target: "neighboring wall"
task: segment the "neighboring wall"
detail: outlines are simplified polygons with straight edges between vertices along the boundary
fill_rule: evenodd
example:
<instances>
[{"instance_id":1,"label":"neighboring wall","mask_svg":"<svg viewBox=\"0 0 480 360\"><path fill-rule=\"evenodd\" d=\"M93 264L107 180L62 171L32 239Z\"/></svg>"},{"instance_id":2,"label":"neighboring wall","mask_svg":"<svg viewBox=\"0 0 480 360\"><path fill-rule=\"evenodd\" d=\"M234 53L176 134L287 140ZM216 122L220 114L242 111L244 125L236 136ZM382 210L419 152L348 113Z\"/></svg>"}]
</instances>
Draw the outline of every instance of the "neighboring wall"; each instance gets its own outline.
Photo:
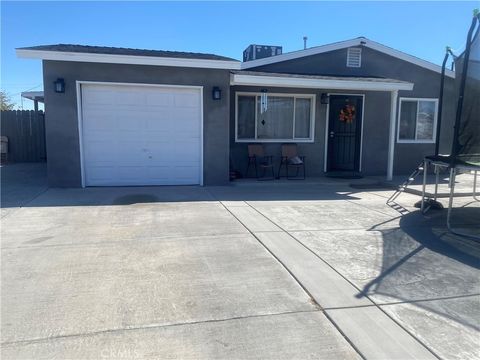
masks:
<instances>
[{"instance_id":1,"label":"neighboring wall","mask_svg":"<svg viewBox=\"0 0 480 360\"><path fill-rule=\"evenodd\" d=\"M413 64L365 47L362 47L362 68L354 68L346 67L347 49L343 49L283 62L251 68L247 70L257 71L340 76L366 76L390 78L414 83L414 91L400 91L398 97L438 98L440 81L440 74ZM434 144L395 144L395 159L394 174L405 174L412 171L415 166L422 160L425 155L434 154ZM452 95L454 82L452 78L447 77L446 84L444 113L441 132L440 151L447 154L451 147L453 127L455 112L455 100ZM380 149L383 138L379 138L379 133L375 131L371 133L364 130L364 140L381 142L376 146ZM383 129L384 123L378 119L378 125ZM390 100L389 96L384 98L389 107ZM388 136L388 126L387 131L381 136ZM386 104L377 104L383 108ZM374 121L366 116L367 121Z\"/></svg>"},{"instance_id":2,"label":"neighboring wall","mask_svg":"<svg viewBox=\"0 0 480 360\"><path fill-rule=\"evenodd\" d=\"M8 152L6 157L6 161L11 162L44 162L46 159L45 136L45 116L42 111L36 112L32 110L13 110L11 111L1 111L0 119L1 127L1 135L8 137Z\"/></svg>"},{"instance_id":3,"label":"neighboring wall","mask_svg":"<svg viewBox=\"0 0 480 360\"><path fill-rule=\"evenodd\" d=\"M181 85L204 86L204 182L207 185L228 183L229 153L229 84L230 79L228 70L181 68L137 65L108 64L71 62L43 61L44 76L45 110L48 115L46 123L46 133L49 182L50 186L69 187L81 187L81 175L76 86L76 81L114 82ZM59 77L65 79L66 87L65 93L54 93L53 88L53 82ZM220 87L222 91L222 99L218 101L212 100L211 91L214 86Z\"/></svg>"},{"instance_id":4,"label":"neighboring wall","mask_svg":"<svg viewBox=\"0 0 480 360\"><path fill-rule=\"evenodd\" d=\"M362 173L370 175L386 174L387 164L388 135L389 123L390 101L390 93L376 92L348 91L349 94L365 95L363 130L364 136L362 158ZM298 143L299 154L306 156L306 164L307 176L323 176L324 172L326 118L327 105L320 103L320 97L322 93L346 93L348 92L324 89L267 88L269 93L316 94L314 143ZM239 171L245 176L248 159L247 143L235 143L235 92L258 92L266 88L237 86L231 88L231 123L230 127L231 157L231 165L233 169ZM275 171L278 170L281 152L281 143L264 143L267 154L274 156ZM249 170L250 176L254 174L253 170ZM365 134L369 133L368 142Z\"/></svg>"}]
</instances>

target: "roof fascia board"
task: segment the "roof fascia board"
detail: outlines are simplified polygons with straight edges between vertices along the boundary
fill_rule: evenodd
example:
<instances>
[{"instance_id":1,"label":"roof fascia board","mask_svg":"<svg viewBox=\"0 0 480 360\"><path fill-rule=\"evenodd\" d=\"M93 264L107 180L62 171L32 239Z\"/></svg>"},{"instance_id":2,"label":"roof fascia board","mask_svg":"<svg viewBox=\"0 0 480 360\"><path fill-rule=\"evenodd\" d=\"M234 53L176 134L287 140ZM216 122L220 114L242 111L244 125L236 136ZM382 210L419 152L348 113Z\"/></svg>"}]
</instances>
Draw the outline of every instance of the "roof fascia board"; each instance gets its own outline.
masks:
<instances>
[{"instance_id":1,"label":"roof fascia board","mask_svg":"<svg viewBox=\"0 0 480 360\"><path fill-rule=\"evenodd\" d=\"M240 62L235 61L219 60L193 59L163 57L124 55L66 52L42 50L16 49L16 53L17 57L21 58L40 59L44 60L65 61L104 63L126 64L143 65L168 66L177 67L206 68L236 70L240 70Z\"/></svg>"},{"instance_id":2,"label":"roof fascia board","mask_svg":"<svg viewBox=\"0 0 480 360\"><path fill-rule=\"evenodd\" d=\"M400 51L370 40L367 40L365 46L372 49L386 54L411 63L438 73L441 73L442 67L427 61L419 58ZM450 77L455 78L455 72L445 68L445 74Z\"/></svg>"},{"instance_id":3,"label":"roof fascia board","mask_svg":"<svg viewBox=\"0 0 480 360\"><path fill-rule=\"evenodd\" d=\"M21 96L27 95L30 96L44 96L44 91L24 91L26 92L21 92Z\"/></svg>"},{"instance_id":4,"label":"roof fascia board","mask_svg":"<svg viewBox=\"0 0 480 360\"><path fill-rule=\"evenodd\" d=\"M248 69L261 66L286 61L308 56L315 55L354 46L364 46L402 60L412 63L416 65L433 71L441 74L441 66L429 62L416 57L394 49L373 41L363 38L359 38L321 46L314 47L309 49L296 51L275 56L241 63L241 69ZM456 72L446 69L445 74L450 77L454 78Z\"/></svg>"},{"instance_id":5,"label":"roof fascia board","mask_svg":"<svg viewBox=\"0 0 480 360\"><path fill-rule=\"evenodd\" d=\"M398 83L394 82L378 81L346 80L324 79L290 78L292 77L275 77L251 75L231 74L231 78L230 85L257 86L285 87L300 88L313 88L337 90L354 90L377 91L413 90L414 84L406 82Z\"/></svg>"},{"instance_id":6,"label":"roof fascia board","mask_svg":"<svg viewBox=\"0 0 480 360\"><path fill-rule=\"evenodd\" d=\"M351 39L353 40L348 40L331 44L309 48L304 50L300 50L286 53L279 55L274 56L246 62L243 62L241 66L242 70L274 63L286 61L327 52L358 45L361 42L357 39Z\"/></svg>"}]
</instances>

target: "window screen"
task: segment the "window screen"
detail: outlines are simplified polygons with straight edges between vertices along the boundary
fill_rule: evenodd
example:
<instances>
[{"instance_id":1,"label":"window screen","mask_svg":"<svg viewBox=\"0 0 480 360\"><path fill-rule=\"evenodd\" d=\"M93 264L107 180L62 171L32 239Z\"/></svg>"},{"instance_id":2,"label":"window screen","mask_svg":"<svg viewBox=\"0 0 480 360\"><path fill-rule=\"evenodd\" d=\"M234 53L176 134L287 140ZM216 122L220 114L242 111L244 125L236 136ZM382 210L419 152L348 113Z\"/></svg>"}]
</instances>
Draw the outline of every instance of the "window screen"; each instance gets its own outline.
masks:
<instances>
[{"instance_id":1,"label":"window screen","mask_svg":"<svg viewBox=\"0 0 480 360\"><path fill-rule=\"evenodd\" d=\"M430 142L434 141L434 135L436 123L436 100L408 99L401 99L400 104L400 112L398 138L399 141L414 142Z\"/></svg>"}]
</instances>

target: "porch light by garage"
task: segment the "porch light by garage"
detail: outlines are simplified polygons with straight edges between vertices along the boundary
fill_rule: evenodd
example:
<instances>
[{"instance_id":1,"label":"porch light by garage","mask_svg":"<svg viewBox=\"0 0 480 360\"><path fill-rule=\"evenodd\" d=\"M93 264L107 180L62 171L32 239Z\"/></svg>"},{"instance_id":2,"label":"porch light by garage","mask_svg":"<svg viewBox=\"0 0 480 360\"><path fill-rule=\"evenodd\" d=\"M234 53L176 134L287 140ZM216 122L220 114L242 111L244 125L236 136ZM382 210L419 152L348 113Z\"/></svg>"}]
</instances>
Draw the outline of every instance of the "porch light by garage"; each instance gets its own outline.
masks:
<instances>
[{"instance_id":1,"label":"porch light by garage","mask_svg":"<svg viewBox=\"0 0 480 360\"><path fill-rule=\"evenodd\" d=\"M54 88L56 93L64 93L65 91L65 82L63 78L57 78L56 82L55 80L54 83Z\"/></svg>"},{"instance_id":2,"label":"porch light by garage","mask_svg":"<svg viewBox=\"0 0 480 360\"><path fill-rule=\"evenodd\" d=\"M213 86L212 93L212 99L215 100L221 100L221 89L219 87L215 86L214 88Z\"/></svg>"}]
</instances>

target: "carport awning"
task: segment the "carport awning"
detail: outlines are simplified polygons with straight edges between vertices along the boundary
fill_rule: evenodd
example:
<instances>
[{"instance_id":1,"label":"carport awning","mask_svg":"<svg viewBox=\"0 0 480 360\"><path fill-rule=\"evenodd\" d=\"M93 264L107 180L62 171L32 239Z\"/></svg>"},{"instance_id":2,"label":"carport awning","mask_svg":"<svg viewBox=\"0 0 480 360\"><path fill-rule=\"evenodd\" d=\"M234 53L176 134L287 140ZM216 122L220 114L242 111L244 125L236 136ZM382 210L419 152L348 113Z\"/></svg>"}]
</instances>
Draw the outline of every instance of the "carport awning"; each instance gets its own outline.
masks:
<instances>
[{"instance_id":1,"label":"carport awning","mask_svg":"<svg viewBox=\"0 0 480 360\"><path fill-rule=\"evenodd\" d=\"M44 92L42 91L25 91L27 92L22 92L21 95L24 98L29 99L33 101L37 101L43 103L44 103Z\"/></svg>"},{"instance_id":2,"label":"carport awning","mask_svg":"<svg viewBox=\"0 0 480 360\"><path fill-rule=\"evenodd\" d=\"M257 86L304 88L312 88L334 90L354 90L377 91L388 91L413 90L413 83L392 79L384 78L362 77L342 77L292 74L259 72L251 71L235 71L231 73L230 85Z\"/></svg>"}]
</instances>

